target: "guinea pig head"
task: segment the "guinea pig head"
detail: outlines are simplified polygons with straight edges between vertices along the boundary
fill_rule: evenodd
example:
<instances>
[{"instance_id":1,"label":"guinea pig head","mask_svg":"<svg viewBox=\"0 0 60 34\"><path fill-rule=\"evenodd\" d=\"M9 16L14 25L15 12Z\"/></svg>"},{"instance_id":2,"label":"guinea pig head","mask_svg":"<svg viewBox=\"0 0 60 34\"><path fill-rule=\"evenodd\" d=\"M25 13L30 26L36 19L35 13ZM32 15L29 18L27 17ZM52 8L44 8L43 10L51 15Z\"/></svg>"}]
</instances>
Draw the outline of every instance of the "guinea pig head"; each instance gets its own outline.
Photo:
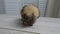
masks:
<instances>
[{"instance_id":1,"label":"guinea pig head","mask_svg":"<svg viewBox=\"0 0 60 34\"><path fill-rule=\"evenodd\" d=\"M34 24L36 20L34 14L33 16L33 13L31 17L27 16L24 20L23 18L23 25L26 26L33 26L33 24Z\"/></svg>"}]
</instances>

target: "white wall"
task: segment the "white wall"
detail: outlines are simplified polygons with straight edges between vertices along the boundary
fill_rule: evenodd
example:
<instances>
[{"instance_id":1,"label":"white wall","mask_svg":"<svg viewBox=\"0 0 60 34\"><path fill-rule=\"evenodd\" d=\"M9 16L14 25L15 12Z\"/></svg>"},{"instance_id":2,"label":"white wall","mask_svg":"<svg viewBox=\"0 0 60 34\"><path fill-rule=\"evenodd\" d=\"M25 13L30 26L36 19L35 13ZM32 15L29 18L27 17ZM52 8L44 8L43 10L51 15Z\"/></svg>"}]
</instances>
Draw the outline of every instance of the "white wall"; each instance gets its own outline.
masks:
<instances>
[{"instance_id":1,"label":"white wall","mask_svg":"<svg viewBox=\"0 0 60 34\"><path fill-rule=\"evenodd\" d=\"M60 16L60 0L49 0L46 13L46 17L48 17L59 18Z\"/></svg>"},{"instance_id":2,"label":"white wall","mask_svg":"<svg viewBox=\"0 0 60 34\"><path fill-rule=\"evenodd\" d=\"M46 12L46 17L52 17L53 15L53 11L55 0L48 0L48 4Z\"/></svg>"},{"instance_id":3,"label":"white wall","mask_svg":"<svg viewBox=\"0 0 60 34\"><path fill-rule=\"evenodd\" d=\"M60 18L60 0L56 0L58 10L57 8L57 18Z\"/></svg>"},{"instance_id":4,"label":"white wall","mask_svg":"<svg viewBox=\"0 0 60 34\"><path fill-rule=\"evenodd\" d=\"M48 0L5 0L5 6L6 14L9 15L18 15L20 13L20 9L24 6L23 5L30 3L32 3L36 5L36 7L37 5L40 10L41 14L41 16L44 16L45 9L46 5L46 1Z\"/></svg>"},{"instance_id":5,"label":"white wall","mask_svg":"<svg viewBox=\"0 0 60 34\"><path fill-rule=\"evenodd\" d=\"M48 0L39 0L39 8L41 13L41 17L42 15L44 18L46 9L47 1Z\"/></svg>"},{"instance_id":6,"label":"white wall","mask_svg":"<svg viewBox=\"0 0 60 34\"><path fill-rule=\"evenodd\" d=\"M22 5L21 4L22 1L20 0L5 0L5 6L6 14L9 15L15 15L19 14L19 7L20 9Z\"/></svg>"},{"instance_id":7,"label":"white wall","mask_svg":"<svg viewBox=\"0 0 60 34\"><path fill-rule=\"evenodd\" d=\"M60 6L59 8L58 12L59 10L57 17L60 18Z\"/></svg>"},{"instance_id":8,"label":"white wall","mask_svg":"<svg viewBox=\"0 0 60 34\"><path fill-rule=\"evenodd\" d=\"M5 12L4 0L0 0L0 14L4 14Z\"/></svg>"}]
</instances>

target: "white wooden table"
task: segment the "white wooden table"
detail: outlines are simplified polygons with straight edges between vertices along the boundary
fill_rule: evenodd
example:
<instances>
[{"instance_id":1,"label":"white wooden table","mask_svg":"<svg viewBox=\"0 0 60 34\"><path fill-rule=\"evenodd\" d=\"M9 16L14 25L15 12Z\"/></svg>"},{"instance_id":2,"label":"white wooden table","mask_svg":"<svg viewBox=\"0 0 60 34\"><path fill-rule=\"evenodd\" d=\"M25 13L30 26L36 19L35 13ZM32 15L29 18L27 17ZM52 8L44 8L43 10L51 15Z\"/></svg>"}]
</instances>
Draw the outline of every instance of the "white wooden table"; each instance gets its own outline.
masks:
<instances>
[{"instance_id":1,"label":"white wooden table","mask_svg":"<svg viewBox=\"0 0 60 34\"><path fill-rule=\"evenodd\" d=\"M6 32L6 31L2 30L2 29L5 29L5 30L14 30L14 31L19 31L19 30L24 32L34 33L35 34L36 33L37 34L41 33L41 34L60 34L60 19L59 18L47 18L47 17L41 17L36 21L36 23L34 24L34 26L31 27L22 27L22 25L19 22L22 22L20 21L19 16L8 16L8 15L0 15L0 33L2 33L2 31ZM7 32L9 32L7 31Z\"/></svg>"}]
</instances>

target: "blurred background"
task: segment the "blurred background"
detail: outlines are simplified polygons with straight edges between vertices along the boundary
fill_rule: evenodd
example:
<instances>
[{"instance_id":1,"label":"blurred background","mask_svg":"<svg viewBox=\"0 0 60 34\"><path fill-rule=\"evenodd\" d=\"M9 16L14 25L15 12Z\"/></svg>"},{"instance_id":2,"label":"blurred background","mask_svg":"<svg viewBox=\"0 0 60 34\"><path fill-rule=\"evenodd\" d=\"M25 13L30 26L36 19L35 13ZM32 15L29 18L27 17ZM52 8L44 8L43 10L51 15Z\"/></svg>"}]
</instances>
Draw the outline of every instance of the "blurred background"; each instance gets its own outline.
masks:
<instances>
[{"instance_id":1,"label":"blurred background","mask_svg":"<svg viewBox=\"0 0 60 34\"><path fill-rule=\"evenodd\" d=\"M49 17L56 18L60 18L60 0L0 0L0 14L13 15L20 15L20 12L23 6L30 3L34 4L39 8L41 17Z\"/></svg>"}]
</instances>

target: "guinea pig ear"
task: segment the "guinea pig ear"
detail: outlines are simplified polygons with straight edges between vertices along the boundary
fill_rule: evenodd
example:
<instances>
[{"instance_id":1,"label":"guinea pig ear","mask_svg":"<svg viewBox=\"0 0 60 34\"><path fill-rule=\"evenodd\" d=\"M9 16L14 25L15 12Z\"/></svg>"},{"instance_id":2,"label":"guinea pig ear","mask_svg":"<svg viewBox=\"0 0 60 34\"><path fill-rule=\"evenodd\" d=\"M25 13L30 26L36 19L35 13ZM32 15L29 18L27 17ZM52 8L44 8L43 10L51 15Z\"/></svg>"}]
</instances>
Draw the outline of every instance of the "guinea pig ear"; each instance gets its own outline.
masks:
<instances>
[{"instance_id":1,"label":"guinea pig ear","mask_svg":"<svg viewBox=\"0 0 60 34\"><path fill-rule=\"evenodd\" d=\"M28 5L24 5L22 8L22 11L26 6Z\"/></svg>"},{"instance_id":2,"label":"guinea pig ear","mask_svg":"<svg viewBox=\"0 0 60 34\"><path fill-rule=\"evenodd\" d=\"M23 6L21 10L21 14L24 12L24 8L28 5L24 5L26 6Z\"/></svg>"},{"instance_id":3,"label":"guinea pig ear","mask_svg":"<svg viewBox=\"0 0 60 34\"><path fill-rule=\"evenodd\" d=\"M28 5L24 5L23 8L24 8Z\"/></svg>"}]
</instances>

